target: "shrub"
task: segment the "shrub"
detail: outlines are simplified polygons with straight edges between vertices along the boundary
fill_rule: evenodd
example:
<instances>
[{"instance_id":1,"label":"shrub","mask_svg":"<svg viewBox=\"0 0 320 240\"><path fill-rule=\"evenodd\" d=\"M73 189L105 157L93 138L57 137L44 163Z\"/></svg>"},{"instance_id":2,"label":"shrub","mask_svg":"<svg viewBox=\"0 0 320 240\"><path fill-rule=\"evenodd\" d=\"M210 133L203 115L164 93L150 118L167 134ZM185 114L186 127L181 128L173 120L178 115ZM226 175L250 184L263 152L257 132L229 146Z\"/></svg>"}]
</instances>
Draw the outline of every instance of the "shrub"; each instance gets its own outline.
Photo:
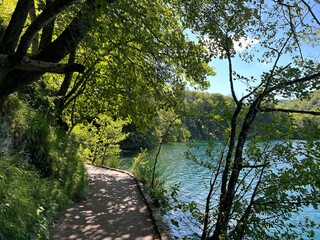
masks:
<instances>
[{"instance_id":1,"label":"shrub","mask_svg":"<svg viewBox=\"0 0 320 240\"><path fill-rule=\"evenodd\" d=\"M83 144L79 152L84 157L86 161L93 163L115 168L119 166L119 156L121 152L119 143L126 138L128 134L122 132L123 127L127 124L127 121L121 120L114 120L110 117L102 114L98 114L100 115L90 123L84 124L80 124L74 128L73 133Z\"/></svg>"},{"instance_id":2,"label":"shrub","mask_svg":"<svg viewBox=\"0 0 320 240\"><path fill-rule=\"evenodd\" d=\"M131 172L144 184L148 193L151 197L152 198L154 203L156 207L161 207L164 212L171 208L170 207L169 198L166 196L169 196L168 191L165 187L165 180L157 170L156 172L154 185L153 187L151 186L152 178L152 168L149 161L146 158L147 154L147 150L145 149L140 152L138 156L133 159L133 163L131 168ZM169 190L172 191L173 189Z\"/></svg>"}]
</instances>

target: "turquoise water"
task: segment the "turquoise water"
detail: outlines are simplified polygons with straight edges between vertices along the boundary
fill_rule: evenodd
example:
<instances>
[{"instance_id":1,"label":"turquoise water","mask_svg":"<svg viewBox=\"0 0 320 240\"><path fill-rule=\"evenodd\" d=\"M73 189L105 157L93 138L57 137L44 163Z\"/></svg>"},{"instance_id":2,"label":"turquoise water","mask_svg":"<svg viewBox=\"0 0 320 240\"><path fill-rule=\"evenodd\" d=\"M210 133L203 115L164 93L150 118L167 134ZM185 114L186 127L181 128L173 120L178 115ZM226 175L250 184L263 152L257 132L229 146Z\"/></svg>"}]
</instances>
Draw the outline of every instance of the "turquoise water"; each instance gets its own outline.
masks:
<instances>
[{"instance_id":1,"label":"turquoise water","mask_svg":"<svg viewBox=\"0 0 320 240\"><path fill-rule=\"evenodd\" d=\"M184 153L191 147L185 143L174 143L169 144L163 145L159 156L157 169L162 173L166 179L166 184L168 188L176 184L180 185L179 198L187 202L194 201L199 204L201 210L203 207L208 190L208 184L210 180L210 171L203 167L186 158ZM199 239L198 234L202 234L200 229L195 223L191 216L179 211L171 211L164 216L164 220L167 225L172 236L174 236L178 239L182 239L185 235L192 239ZM298 215L294 215L291 220L293 223L297 222L307 216L319 223L320 223L320 210L316 210L310 207L311 208L305 208L303 213ZM208 159L205 150L206 142L197 142L198 148L191 148L191 151L199 158ZM149 156L150 162L154 160L157 148L149 150ZM320 240L320 229L314 229L316 233L315 239ZM126 162L127 166L130 165L127 158ZM308 239L306 236L304 239Z\"/></svg>"}]
</instances>

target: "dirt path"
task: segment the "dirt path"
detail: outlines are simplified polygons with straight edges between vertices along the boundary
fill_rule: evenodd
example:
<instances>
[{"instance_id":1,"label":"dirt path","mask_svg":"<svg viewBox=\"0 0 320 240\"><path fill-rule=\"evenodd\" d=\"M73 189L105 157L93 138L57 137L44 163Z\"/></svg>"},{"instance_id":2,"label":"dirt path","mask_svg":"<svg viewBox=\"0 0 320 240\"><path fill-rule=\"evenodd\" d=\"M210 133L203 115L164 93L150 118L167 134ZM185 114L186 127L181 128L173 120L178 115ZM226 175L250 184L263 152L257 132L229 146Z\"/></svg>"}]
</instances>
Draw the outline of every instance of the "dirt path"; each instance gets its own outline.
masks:
<instances>
[{"instance_id":1,"label":"dirt path","mask_svg":"<svg viewBox=\"0 0 320 240\"><path fill-rule=\"evenodd\" d=\"M143 240L160 239L158 231L151 216L146 203L134 179L125 173L87 165L90 181L90 192L87 200L80 203L69 209L63 218L53 227L53 240L60 240L73 239L80 240L113 240L132 239Z\"/></svg>"}]
</instances>

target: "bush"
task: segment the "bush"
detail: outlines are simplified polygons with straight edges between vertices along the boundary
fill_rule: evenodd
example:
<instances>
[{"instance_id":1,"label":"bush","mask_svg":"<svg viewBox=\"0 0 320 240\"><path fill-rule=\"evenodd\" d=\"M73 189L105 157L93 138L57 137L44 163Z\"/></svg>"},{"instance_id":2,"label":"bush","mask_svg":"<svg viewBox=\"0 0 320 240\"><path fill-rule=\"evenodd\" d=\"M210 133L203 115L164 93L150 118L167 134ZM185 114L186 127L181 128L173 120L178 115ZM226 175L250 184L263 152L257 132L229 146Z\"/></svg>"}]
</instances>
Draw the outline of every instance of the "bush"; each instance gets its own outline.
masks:
<instances>
[{"instance_id":1,"label":"bush","mask_svg":"<svg viewBox=\"0 0 320 240\"><path fill-rule=\"evenodd\" d=\"M165 180L158 171L156 171L155 176L155 180L153 188L151 185L152 179L152 168L149 161L147 159L146 161L147 151L146 149L140 152L138 156L133 159L133 163L131 168L131 172L143 183L148 193L151 197L152 198L155 205L155 206L160 207L162 208L163 212L166 212L169 208L170 210L170 205L168 196L169 196L168 190L165 187Z\"/></svg>"},{"instance_id":2,"label":"bush","mask_svg":"<svg viewBox=\"0 0 320 240\"><path fill-rule=\"evenodd\" d=\"M121 152L119 143L126 138L128 134L123 133L122 129L127 123L127 121L121 120L114 120L110 117L102 114L98 114L100 115L90 123L84 124L79 124L74 128L73 133L83 144L79 152L84 158L84 160L92 163L115 168L119 167L119 156Z\"/></svg>"}]
</instances>

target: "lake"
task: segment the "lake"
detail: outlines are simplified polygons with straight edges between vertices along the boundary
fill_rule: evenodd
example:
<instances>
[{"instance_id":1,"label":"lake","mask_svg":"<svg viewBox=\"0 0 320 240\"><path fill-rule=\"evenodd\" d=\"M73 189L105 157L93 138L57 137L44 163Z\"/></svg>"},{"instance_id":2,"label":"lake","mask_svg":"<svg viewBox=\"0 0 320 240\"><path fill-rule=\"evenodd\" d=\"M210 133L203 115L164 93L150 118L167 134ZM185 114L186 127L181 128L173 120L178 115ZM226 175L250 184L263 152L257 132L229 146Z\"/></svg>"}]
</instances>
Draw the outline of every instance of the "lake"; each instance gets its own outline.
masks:
<instances>
[{"instance_id":1,"label":"lake","mask_svg":"<svg viewBox=\"0 0 320 240\"><path fill-rule=\"evenodd\" d=\"M207 169L186 158L184 153L189 149L199 158L208 159L205 152L207 142L196 142L197 148L191 147L186 143L172 143L163 145L159 156L157 169L162 173L166 179L166 185L168 188L176 184L180 185L179 198L187 202L195 201L203 210L203 206L208 190L208 184L210 180L210 171ZM171 211L163 216L165 222L169 229L170 234L178 239L183 239L186 235L190 239L199 239L198 235L202 232L194 223L192 217L188 216L180 211ZM320 223L320 210L316 210L310 207L304 209L303 213L298 215L294 215L290 221L297 222L306 216L307 216L319 223ZM158 148L149 149L148 159L153 162ZM316 233L315 239L320 240L320 229L313 229ZM130 157L125 159L124 163L128 167L131 161ZM175 224L179 222L179 226ZM304 239L308 239L306 236Z\"/></svg>"}]
</instances>

